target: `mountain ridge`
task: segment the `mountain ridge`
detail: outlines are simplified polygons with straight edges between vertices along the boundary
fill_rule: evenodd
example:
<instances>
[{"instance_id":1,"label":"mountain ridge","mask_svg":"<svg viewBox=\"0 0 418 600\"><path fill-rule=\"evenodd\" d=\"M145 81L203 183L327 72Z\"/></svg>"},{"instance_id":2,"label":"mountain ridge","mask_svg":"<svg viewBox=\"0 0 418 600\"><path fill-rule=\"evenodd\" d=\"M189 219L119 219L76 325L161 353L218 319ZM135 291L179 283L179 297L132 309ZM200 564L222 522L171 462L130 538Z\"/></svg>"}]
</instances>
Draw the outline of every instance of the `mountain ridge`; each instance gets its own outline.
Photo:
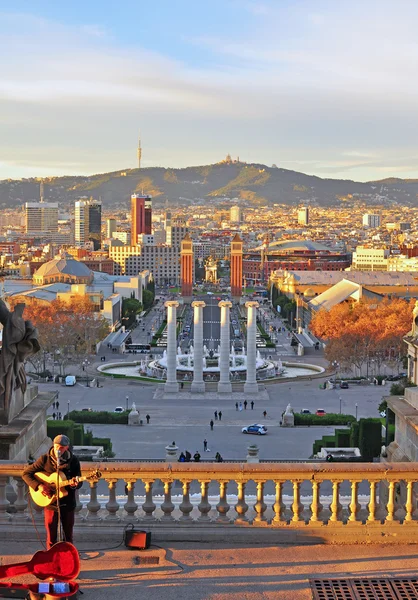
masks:
<instances>
[{"instance_id":1,"label":"mountain ridge","mask_svg":"<svg viewBox=\"0 0 418 600\"><path fill-rule=\"evenodd\" d=\"M248 201L256 205L315 203L320 206L336 206L356 195L366 200L366 204L384 203L386 197L389 202L394 201L417 206L418 180L405 180L398 178L388 178L380 181L358 182L348 179L331 179L258 163L245 163L237 161L226 160L218 163L180 168L153 167L121 170L84 176L80 175L43 178L45 200L57 201L64 205L73 203L77 199L84 196L101 197L104 206L127 204L132 193L150 194L157 205L161 203L175 204L208 200L225 197ZM14 207L39 198L40 177L16 180L0 180L0 203L3 208Z\"/></svg>"}]
</instances>

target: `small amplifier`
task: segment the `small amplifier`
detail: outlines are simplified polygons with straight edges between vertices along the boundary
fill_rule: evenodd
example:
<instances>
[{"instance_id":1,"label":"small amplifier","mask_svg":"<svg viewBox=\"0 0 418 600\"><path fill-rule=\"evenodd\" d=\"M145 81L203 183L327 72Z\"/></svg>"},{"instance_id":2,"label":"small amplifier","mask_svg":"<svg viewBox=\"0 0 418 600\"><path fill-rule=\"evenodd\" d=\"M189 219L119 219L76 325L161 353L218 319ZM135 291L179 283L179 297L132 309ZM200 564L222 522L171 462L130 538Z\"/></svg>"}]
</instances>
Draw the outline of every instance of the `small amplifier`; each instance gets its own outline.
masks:
<instances>
[{"instance_id":1,"label":"small amplifier","mask_svg":"<svg viewBox=\"0 0 418 600\"><path fill-rule=\"evenodd\" d=\"M151 543L151 532L147 532L142 530L136 530L132 528L125 531L125 537L124 542L126 547L132 549L143 550L149 548Z\"/></svg>"}]
</instances>

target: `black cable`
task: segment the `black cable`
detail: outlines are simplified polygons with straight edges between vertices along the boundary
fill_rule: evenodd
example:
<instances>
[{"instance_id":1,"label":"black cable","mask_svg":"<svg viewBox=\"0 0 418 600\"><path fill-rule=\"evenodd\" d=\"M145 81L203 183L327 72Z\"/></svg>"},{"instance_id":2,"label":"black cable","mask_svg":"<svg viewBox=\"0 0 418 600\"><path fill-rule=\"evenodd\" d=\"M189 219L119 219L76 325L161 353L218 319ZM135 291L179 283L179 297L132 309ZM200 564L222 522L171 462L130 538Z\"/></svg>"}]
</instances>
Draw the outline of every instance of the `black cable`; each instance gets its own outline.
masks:
<instances>
[{"instance_id":1,"label":"black cable","mask_svg":"<svg viewBox=\"0 0 418 600\"><path fill-rule=\"evenodd\" d=\"M56 489L57 499L57 514L58 518L57 527L57 540L58 542L62 541L63 535L63 530L61 522L61 517L60 500L59 495L60 497L60 479L59 472L61 453L58 449L58 456L56 457L57 467L56 475L57 475Z\"/></svg>"}]
</instances>

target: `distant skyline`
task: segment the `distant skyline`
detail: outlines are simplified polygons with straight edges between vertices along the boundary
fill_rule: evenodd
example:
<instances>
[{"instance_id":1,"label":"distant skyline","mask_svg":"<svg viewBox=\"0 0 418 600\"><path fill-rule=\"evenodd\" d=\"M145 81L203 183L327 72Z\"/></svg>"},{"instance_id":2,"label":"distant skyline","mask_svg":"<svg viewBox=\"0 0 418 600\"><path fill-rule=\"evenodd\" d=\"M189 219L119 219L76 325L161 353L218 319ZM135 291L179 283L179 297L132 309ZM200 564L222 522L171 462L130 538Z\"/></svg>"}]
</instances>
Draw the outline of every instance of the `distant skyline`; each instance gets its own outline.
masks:
<instances>
[{"instance_id":1,"label":"distant skyline","mask_svg":"<svg viewBox=\"0 0 418 600\"><path fill-rule=\"evenodd\" d=\"M365 181L387 177L418 178L418 44L416 40L417 0L209 0L99 1L60 3L50 0L39 3L22 0L16 5L0 0L0 143L0 179L97 173L137 167L138 130L141 134L142 166L181 167L219 162L228 153L247 162L256 162L324 177Z\"/></svg>"}]
</instances>

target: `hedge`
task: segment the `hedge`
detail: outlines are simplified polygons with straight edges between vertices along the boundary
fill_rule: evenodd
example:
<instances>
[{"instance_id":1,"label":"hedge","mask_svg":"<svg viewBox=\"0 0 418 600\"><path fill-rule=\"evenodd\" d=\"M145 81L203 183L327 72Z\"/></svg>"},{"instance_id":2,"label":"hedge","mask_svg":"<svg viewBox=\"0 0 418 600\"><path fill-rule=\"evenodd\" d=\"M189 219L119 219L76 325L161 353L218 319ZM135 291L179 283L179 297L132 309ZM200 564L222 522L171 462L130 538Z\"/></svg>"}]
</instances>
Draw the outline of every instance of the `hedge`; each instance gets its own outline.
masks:
<instances>
[{"instance_id":1,"label":"hedge","mask_svg":"<svg viewBox=\"0 0 418 600\"><path fill-rule=\"evenodd\" d=\"M92 443L91 445L96 446L103 446L104 451L108 451L106 450L112 451L112 443L110 439L111 438L93 438Z\"/></svg>"},{"instance_id":2,"label":"hedge","mask_svg":"<svg viewBox=\"0 0 418 600\"><path fill-rule=\"evenodd\" d=\"M335 436L330 435L328 436L324 436L322 437L323 443L323 447L330 448L335 448L336 446Z\"/></svg>"},{"instance_id":3,"label":"hedge","mask_svg":"<svg viewBox=\"0 0 418 600\"><path fill-rule=\"evenodd\" d=\"M323 416L295 413L294 416L294 422L295 426L301 426L322 425L326 426L333 425L345 425L350 424L355 421L355 417L352 415L346 415L334 413L328 413Z\"/></svg>"},{"instance_id":4,"label":"hedge","mask_svg":"<svg viewBox=\"0 0 418 600\"><path fill-rule=\"evenodd\" d=\"M371 461L376 457L380 455L382 442L382 433L381 435L382 426L379 419L367 418L369 419L360 419L359 426L359 447L362 458L367 461Z\"/></svg>"},{"instance_id":5,"label":"hedge","mask_svg":"<svg viewBox=\"0 0 418 600\"><path fill-rule=\"evenodd\" d=\"M84 445L86 444L84 440L84 428L82 424L76 423L74 426L73 430L73 434L72 443L77 446Z\"/></svg>"},{"instance_id":6,"label":"hedge","mask_svg":"<svg viewBox=\"0 0 418 600\"><path fill-rule=\"evenodd\" d=\"M336 429L335 431L336 447L341 448L343 448L350 447L350 430L344 429Z\"/></svg>"},{"instance_id":7,"label":"hedge","mask_svg":"<svg viewBox=\"0 0 418 600\"><path fill-rule=\"evenodd\" d=\"M358 447L359 445L359 423L356 421L351 424L350 437L350 447Z\"/></svg>"},{"instance_id":8,"label":"hedge","mask_svg":"<svg viewBox=\"0 0 418 600\"><path fill-rule=\"evenodd\" d=\"M125 411L121 413L116 413L105 411L70 411L69 418L73 421L77 423L90 423L113 424L123 424L127 425L128 419L129 411Z\"/></svg>"},{"instance_id":9,"label":"hedge","mask_svg":"<svg viewBox=\"0 0 418 600\"><path fill-rule=\"evenodd\" d=\"M57 435L62 434L66 435L71 441L74 437L73 430L74 432L74 422L70 420L53 420L47 419L47 436L53 440Z\"/></svg>"}]
</instances>

